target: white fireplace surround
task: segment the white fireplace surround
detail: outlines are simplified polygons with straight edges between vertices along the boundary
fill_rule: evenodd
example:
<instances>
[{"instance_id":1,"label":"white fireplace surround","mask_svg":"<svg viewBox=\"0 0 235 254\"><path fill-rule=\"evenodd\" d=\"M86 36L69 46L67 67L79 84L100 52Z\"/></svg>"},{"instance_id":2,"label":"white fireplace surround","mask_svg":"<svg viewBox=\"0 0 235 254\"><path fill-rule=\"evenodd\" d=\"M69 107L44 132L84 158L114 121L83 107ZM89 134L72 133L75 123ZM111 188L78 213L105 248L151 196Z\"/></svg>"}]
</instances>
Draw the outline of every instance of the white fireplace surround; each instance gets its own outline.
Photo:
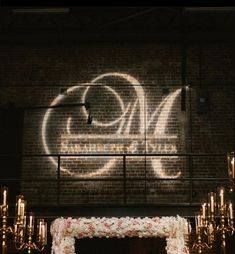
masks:
<instances>
[{"instance_id":1,"label":"white fireplace surround","mask_svg":"<svg viewBox=\"0 0 235 254\"><path fill-rule=\"evenodd\" d=\"M95 217L87 218L83 217L75 218L67 217L69 218L58 218L52 222L51 226L52 244L52 254L75 254L75 239L99 237L104 237L108 238L115 237L119 238L128 237L157 237L166 238L166 248L167 254L190 254L185 243L184 236L187 232L187 220L179 216L175 217L143 217L145 218L123 217L120 218L116 217Z\"/></svg>"}]
</instances>

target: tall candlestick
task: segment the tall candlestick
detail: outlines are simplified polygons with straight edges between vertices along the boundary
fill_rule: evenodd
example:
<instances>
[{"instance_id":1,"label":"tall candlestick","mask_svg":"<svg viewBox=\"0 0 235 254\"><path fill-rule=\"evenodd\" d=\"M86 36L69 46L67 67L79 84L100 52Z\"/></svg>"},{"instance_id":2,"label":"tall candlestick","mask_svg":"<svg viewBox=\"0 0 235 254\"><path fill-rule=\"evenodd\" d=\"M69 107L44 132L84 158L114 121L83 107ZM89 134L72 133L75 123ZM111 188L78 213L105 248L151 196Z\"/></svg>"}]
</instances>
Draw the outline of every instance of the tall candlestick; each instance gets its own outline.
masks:
<instances>
[{"instance_id":1,"label":"tall candlestick","mask_svg":"<svg viewBox=\"0 0 235 254\"><path fill-rule=\"evenodd\" d=\"M201 220L201 214L200 213L196 213L195 218L196 232L198 234L200 229L202 225Z\"/></svg>"},{"instance_id":2,"label":"tall candlestick","mask_svg":"<svg viewBox=\"0 0 235 254\"><path fill-rule=\"evenodd\" d=\"M227 157L228 161L228 169L229 173L228 171L230 177L234 180L235 178L235 167L234 163L235 165L234 158L234 152L230 152L230 154L229 152Z\"/></svg>"},{"instance_id":3,"label":"tall candlestick","mask_svg":"<svg viewBox=\"0 0 235 254\"><path fill-rule=\"evenodd\" d=\"M28 230L31 231L32 234L34 230L34 214L32 213L30 213L28 219Z\"/></svg>"},{"instance_id":4,"label":"tall candlestick","mask_svg":"<svg viewBox=\"0 0 235 254\"><path fill-rule=\"evenodd\" d=\"M43 223L42 226L42 235L41 240L42 244L44 244L46 240L46 230L45 223Z\"/></svg>"},{"instance_id":5,"label":"tall candlestick","mask_svg":"<svg viewBox=\"0 0 235 254\"><path fill-rule=\"evenodd\" d=\"M25 212L25 204L24 200L21 200L20 207L20 215L22 218L23 219Z\"/></svg>"},{"instance_id":6,"label":"tall candlestick","mask_svg":"<svg viewBox=\"0 0 235 254\"><path fill-rule=\"evenodd\" d=\"M192 231L191 225L189 220L188 224L188 228L189 236L191 233L191 229Z\"/></svg>"},{"instance_id":7,"label":"tall candlestick","mask_svg":"<svg viewBox=\"0 0 235 254\"><path fill-rule=\"evenodd\" d=\"M210 206L210 202L208 198L207 208L208 216L210 216L211 212Z\"/></svg>"},{"instance_id":8,"label":"tall candlestick","mask_svg":"<svg viewBox=\"0 0 235 254\"><path fill-rule=\"evenodd\" d=\"M42 231L43 239L43 243L44 245L47 244L47 223L45 222L44 221Z\"/></svg>"},{"instance_id":9,"label":"tall candlestick","mask_svg":"<svg viewBox=\"0 0 235 254\"><path fill-rule=\"evenodd\" d=\"M24 216L25 204L26 204L24 198L24 196L22 195L18 195L16 201L16 214L19 218L20 217Z\"/></svg>"},{"instance_id":10,"label":"tall candlestick","mask_svg":"<svg viewBox=\"0 0 235 254\"><path fill-rule=\"evenodd\" d=\"M206 219L206 203L203 203L202 206L202 218L205 219Z\"/></svg>"},{"instance_id":11,"label":"tall candlestick","mask_svg":"<svg viewBox=\"0 0 235 254\"><path fill-rule=\"evenodd\" d=\"M187 235L189 234L189 226L187 220L185 223L184 230L184 234Z\"/></svg>"},{"instance_id":12,"label":"tall candlestick","mask_svg":"<svg viewBox=\"0 0 235 254\"><path fill-rule=\"evenodd\" d=\"M213 213L215 212L215 205L216 197L216 193L212 192L210 192L209 194L208 192L210 207L210 212Z\"/></svg>"},{"instance_id":13,"label":"tall candlestick","mask_svg":"<svg viewBox=\"0 0 235 254\"><path fill-rule=\"evenodd\" d=\"M21 197L19 197L17 203L17 215L20 216L21 214Z\"/></svg>"},{"instance_id":14,"label":"tall candlestick","mask_svg":"<svg viewBox=\"0 0 235 254\"><path fill-rule=\"evenodd\" d=\"M23 227L26 228L26 214L23 219Z\"/></svg>"},{"instance_id":15,"label":"tall candlestick","mask_svg":"<svg viewBox=\"0 0 235 254\"><path fill-rule=\"evenodd\" d=\"M232 221L233 219L233 209L231 201L229 204L229 217Z\"/></svg>"},{"instance_id":16,"label":"tall candlestick","mask_svg":"<svg viewBox=\"0 0 235 254\"><path fill-rule=\"evenodd\" d=\"M225 206L224 205L224 187L220 187L219 190L220 204L221 207Z\"/></svg>"},{"instance_id":17,"label":"tall candlestick","mask_svg":"<svg viewBox=\"0 0 235 254\"><path fill-rule=\"evenodd\" d=\"M41 229L41 232L42 240L44 240L45 232L45 226L43 222Z\"/></svg>"},{"instance_id":18,"label":"tall candlestick","mask_svg":"<svg viewBox=\"0 0 235 254\"><path fill-rule=\"evenodd\" d=\"M211 196L211 212L214 212L214 196Z\"/></svg>"},{"instance_id":19,"label":"tall candlestick","mask_svg":"<svg viewBox=\"0 0 235 254\"><path fill-rule=\"evenodd\" d=\"M42 237L42 226L44 223L44 219L39 219L38 222L38 232L39 242Z\"/></svg>"},{"instance_id":20,"label":"tall candlestick","mask_svg":"<svg viewBox=\"0 0 235 254\"><path fill-rule=\"evenodd\" d=\"M231 161L232 177L234 180L235 178L235 168L233 167L235 167L234 163L235 165L234 160L234 156Z\"/></svg>"},{"instance_id":21,"label":"tall candlestick","mask_svg":"<svg viewBox=\"0 0 235 254\"><path fill-rule=\"evenodd\" d=\"M7 204L7 189L5 186L3 189L3 206L6 206Z\"/></svg>"},{"instance_id":22,"label":"tall candlestick","mask_svg":"<svg viewBox=\"0 0 235 254\"><path fill-rule=\"evenodd\" d=\"M34 230L34 216L31 212L27 218L27 225L26 222L26 202L23 195L19 195L16 199L15 214L14 222L13 226L8 226L7 220L8 218L8 192L6 187L0 189L0 214L2 218L1 225L0 224L1 251L0 253L5 254L7 253L7 233L12 233L14 237L15 249L23 251L27 249L27 254L32 254L34 250L41 252L44 248L47 243L47 226L43 219L40 225L39 230L41 237L34 242L34 236L33 238ZM28 234L26 237L26 232Z\"/></svg>"}]
</instances>

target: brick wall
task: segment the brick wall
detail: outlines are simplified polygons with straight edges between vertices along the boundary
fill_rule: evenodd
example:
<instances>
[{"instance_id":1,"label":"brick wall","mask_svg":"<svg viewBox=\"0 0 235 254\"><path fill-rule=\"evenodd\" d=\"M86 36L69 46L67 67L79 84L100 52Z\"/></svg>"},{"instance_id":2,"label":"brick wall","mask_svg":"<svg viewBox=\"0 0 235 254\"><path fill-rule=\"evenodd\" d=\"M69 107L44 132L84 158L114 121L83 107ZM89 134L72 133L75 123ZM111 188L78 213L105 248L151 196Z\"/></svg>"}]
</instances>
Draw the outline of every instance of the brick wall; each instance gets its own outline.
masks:
<instances>
[{"instance_id":1,"label":"brick wall","mask_svg":"<svg viewBox=\"0 0 235 254\"><path fill-rule=\"evenodd\" d=\"M91 104L91 113L93 117L93 125L87 125L84 108L60 108L51 110L45 130L44 138L51 153L68 153L83 154L78 157L61 156L60 161L61 165L60 202L64 204L93 203L123 203L125 198L127 203L176 203L200 202L205 198L208 191L213 191L219 186L228 184L228 180L188 180L188 176L203 178L213 177L227 178L227 170L225 154L234 147L234 90L231 85L232 44L220 44L190 45L187 49L186 80L190 87L186 93L186 111L182 113L180 90L173 101L171 111L169 96L181 88L182 62L181 44L160 44L146 43L142 44L118 43L117 44L77 45L42 45L0 46L1 64L1 84L3 84L0 95L1 106L5 107L11 102L20 107L37 106L49 106L59 95L64 97L59 103L73 103L82 102L82 95L87 91L86 98ZM27 181L22 183L22 190L30 204L57 203L57 156L45 157L23 157L22 170L22 178ZM24 134L23 150L25 154L46 154L42 138L42 125L47 111L43 109L24 110ZM208 111L202 114L198 114L198 96L203 89L207 91L209 96ZM96 79L99 75L116 72L127 76L108 76L98 79L98 85L84 84ZM150 120L158 106L168 98L165 108L161 106L152 122ZM199 154L208 153L219 155L192 156L191 164L187 153ZM124 131L133 112L133 116L129 130ZM164 156L145 156L145 152L150 154L164 153ZM157 116L161 116L155 133ZM68 88L82 84L72 91ZM184 154L181 156L170 156L174 153ZM95 153L101 156L83 156ZM125 173L127 178L126 182L122 181ZM110 158L103 154L114 154ZM191 186L193 195L189 197ZM123 114L121 121L116 120ZM124 159L126 172L123 171ZM69 120L70 134L67 128ZM130 156L118 156L126 153ZM46 182L40 181L44 179L51 180ZM135 78L139 84L130 79Z\"/></svg>"}]
</instances>

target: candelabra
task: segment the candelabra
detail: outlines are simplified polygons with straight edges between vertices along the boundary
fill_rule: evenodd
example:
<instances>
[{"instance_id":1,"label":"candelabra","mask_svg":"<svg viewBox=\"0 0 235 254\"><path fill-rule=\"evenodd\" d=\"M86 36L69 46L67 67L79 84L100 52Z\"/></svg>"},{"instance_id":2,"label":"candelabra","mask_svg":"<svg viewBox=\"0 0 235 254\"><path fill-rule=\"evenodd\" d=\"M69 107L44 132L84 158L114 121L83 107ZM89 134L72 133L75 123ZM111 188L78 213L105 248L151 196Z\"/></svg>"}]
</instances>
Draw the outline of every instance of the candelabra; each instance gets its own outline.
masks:
<instances>
[{"instance_id":1,"label":"candelabra","mask_svg":"<svg viewBox=\"0 0 235 254\"><path fill-rule=\"evenodd\" d=\"M212 248L213 244L215 240L215 235L219 233L221 240L221 250L222 254L226 254L226 237L227 235L231 236L235 231L233 221L234 218L233 213L233 206L231 202L225 203L224 195L225 193L225 188L221 186L218 190L219 202L217 202L216 197L216 193L212 192L208 193L208 202L202 204L200 212L196 214L195 218L196 228L196 240L193 246L194 249L198 249L198 253L202 253L202 248ZM204 236L207 238L207 242L203 242L202 239ZM215 218L218 217L218 220Z\"/></svg>"},{"instance_id":2,"label":"candelabra","mask_svg":"<svg viewBox=\"0 0 235 254\"><path fill-rule=\"evenodd\" d=\"M211 228L211 223L207 230L205 233L205 226L202 218L202 214L199 212L197 212L195 216L196 234L196 240L193 244L192 249L197 249L198 251L198 253L202 253L202 250L206 248L211 249L213 245L212 244L214 240L214 234L212 226ZM208 242L204 242L202 238L203 238L204 234L208 237Z\"/></svg>"},{"instance_id":3,"label":"candelabra","mask_svg":"<svg viewBox=\"0 0 235 254\"><path fill-rule=\"evenodd\" d=\"M6 254L7 252L7 235L8 233L12 233L12 228L8 226L7 225L8 208L7 201L7 189L8 188L4 187L2 189L2 205L0 207L0 212L2 219L2 224L0 230L0 231L2 238L2 254Z\"/></svg>"},{"instance_id":4,"label":"candelabra","mask_svg":"<svg viewBox=\"0 0 235 254\"><path fill-rule=\"evenodd\" d=\"M187 220L185 223L184 228L183 234L185 243L188 248L189 246L191 231L191 226L190 221Z\"/></svg>"},{"instance_id":5,"label":"candelabra","mask_svg":"<svg viewBox=\"0 0 235 254\"><path fill-rule=\"evenodd\" d=\"M26 207L26 201L23 195L17 196L16 203L16 214L13 227L7 225L8 208L7 201L7 188L3 186L2 191L2 204L0 207L1 208L2 226L0 229L2 241L2 254L7 254L7 234L9 233L14 235L14 240L15 246L17 250L22 250L27 249L27 253L30 254L32 253L32 250L36 250L40 252L42 251L47 243L47 226L46 222L42 219L38 219L37 230L37 237L36 242L33 241L34 231L34 216L31 212L27 218L25 209Z\"/></svg>"}]
</instances>

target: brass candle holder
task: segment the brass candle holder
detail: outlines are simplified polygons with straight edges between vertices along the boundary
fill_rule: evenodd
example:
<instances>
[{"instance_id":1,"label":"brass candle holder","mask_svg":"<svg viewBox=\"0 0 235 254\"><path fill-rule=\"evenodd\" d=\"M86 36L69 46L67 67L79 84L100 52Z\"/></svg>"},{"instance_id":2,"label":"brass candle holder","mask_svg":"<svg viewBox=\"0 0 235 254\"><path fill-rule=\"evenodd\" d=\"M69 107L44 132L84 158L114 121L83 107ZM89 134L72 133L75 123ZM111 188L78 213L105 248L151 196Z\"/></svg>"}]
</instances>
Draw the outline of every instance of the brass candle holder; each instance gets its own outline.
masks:
<instances>
[{"instance_id":1,"label":"brass candle holder","mask_svg":"<svg viewBox=\"0 0 235 254\"><path fill-rule=\"evenodd\" d=\"M191 226L190 221L186 220L188 221L185 222L183 235L184 237L185 244L188 248L189 247L190 239L191 230Z\"/></svg>"},{"instance_id":2,"label":"brass candle holder","mask_svg":"<svg viewBox=\"0 0 235 254\"><path fill-rule=\"evenodd\" d=\"M37 238L36 242L33 241L34 231L35 233L34 226L34 214L30 213L28 217L27 225L26 223L25 225L25 221L21 224L15 224L15 230L14 234L15 238L15 246L17 250L23 250L27 249L27 254L31 254L33 250L36 250L40 252L43 251L44 248L47 243L47 223L43 220L45 219L39 219L37 227Z\"/></svg>"},{"instance_id":3,"label":"brass candle holder","mask_svg":"<svg viewBox=\"0 0 235 254\"><path fill-rule=\"evenodd\" d=\"M221 239L221 246L222 254L225 254L226 252L226 236L229 235L229 236L233 235L234 231L235 231L234 227L233 218L234 220L233 211L233 206L231 202L230 202L226 204L224 201L224 187L220 187L219 189L220 201L218 205L219 216L220 218L220 222L216 229L217 232L220 233Z\"/></svg>"},{"instance_id":4,"label":"brass candle holder","mask_svg":"<svg viewBox=\"0 0 235 254\"><path fill-rule=\"evenodd\" d=\"M203 234L205 229L206 222L203 218L203 217L202 213L198 212L195 216L196 234L196 240L193 244L192 249L197 249L200 254L202 253L203 249L208 248L208 249L212 248L211 237L210 235L210 241L208 241L208 243L202 241ZM206 232L209 233L211 232Z\"/></svg>"},{"instance_id":5,"label":"brass candle holder","mask_svg":"<svg viewBox=\"0 0 235 254\"><path fill-rule=\"evenodd\" d=\"M35 234L34 225L34 214L30 213L28 217L26 217L26 201L23 195L17 196L16 203L16 214L13 227L7 226L8 207L7 202L7 196L8 192L6 187L1 188L2 196L2 204L0 207L1 216L2 220L2 227L0 228L2 248L2 254L7 254L7 234L13 234L14 238L15 248L18 250L23 250L27 249L27 254L31 254L33 250L42 251L47 243L47 226L46 222L42 219L38 219L37 230L37 234ZM33 241L33 235L37 235L36 240L37 241Z\"/></svg>"},{"instance_id":6,"label":"brass candle holder","mask_svg":"<svg viewBox=\"0 0 235 254\"><path fill-rule=\"evenodd\" d=\"M2 220L2 224L0 230L0 232L2 240L2 254L6 254L7 252L7 234L12 233L12 228L9 226L7 226L8 207L7 202L7 196L8 192L7 187L3 187L1 191L2 193L1 198L2 196L2 204L0 207L0 213Z\"/></svg>"},{"instance_id":7,"label":"brass candle holder","mask_svg":"<svg viewBox=\"0 0 235 254\"><path fill-rule=\"evenodd\" d=\"M208 193L208 203L202 204L200 212L195 216L196 222L196 240L193 246L194 249L198 249L198 253L202 253L202 248L212 248L215 240L215 235L219 234L221 241L221 253L226 254L226 242L227 236L232 236L235 230L234 227L234 223L233 206L231 202L225 204L225 188L221 186L218 190L218 195L219 199L217 203L216 197L216 193L212 192ZM207 242L202 242L203 237L207 238Z\"/></svg>"}]
</instances>

